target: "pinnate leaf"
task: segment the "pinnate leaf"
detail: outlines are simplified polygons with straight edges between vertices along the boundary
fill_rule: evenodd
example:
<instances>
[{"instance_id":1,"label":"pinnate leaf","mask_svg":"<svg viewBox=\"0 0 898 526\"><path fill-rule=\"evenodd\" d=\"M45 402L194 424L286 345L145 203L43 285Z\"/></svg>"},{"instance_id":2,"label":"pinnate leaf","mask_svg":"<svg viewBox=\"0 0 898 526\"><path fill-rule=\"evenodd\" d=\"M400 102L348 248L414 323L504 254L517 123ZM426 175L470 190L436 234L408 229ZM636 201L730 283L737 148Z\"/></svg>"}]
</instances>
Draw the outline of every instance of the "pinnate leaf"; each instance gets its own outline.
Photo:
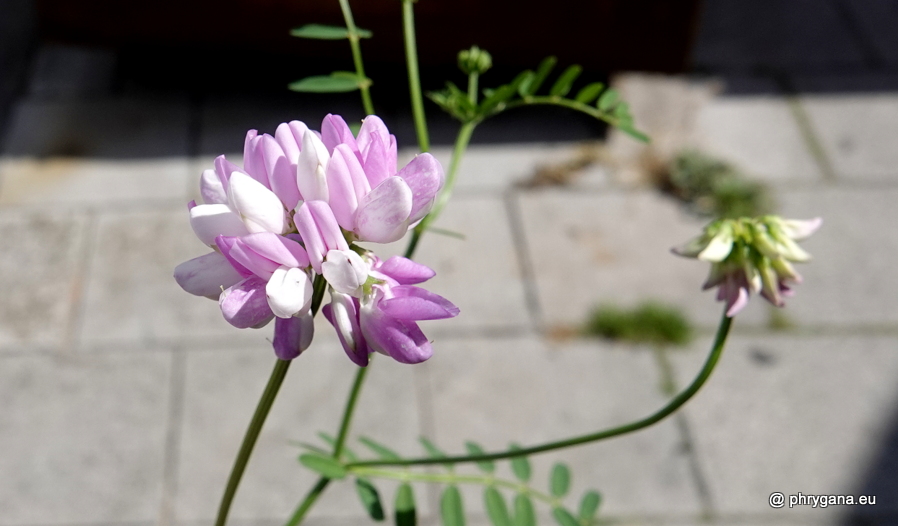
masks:
<instances>
[{"instance_id":1,"label":"pinnate leaf","mask_svg":"<svg viewBox=\"0 0 898 526\"><path fill-rule=\"evenodd\" d=\"M556 463L553 467L550 477L550 489L553 496L558 497L563 497L569 491L571 477L569 468L564 463Z\"/></svg>"},{"instance_id":2,"label":"pinnate leaf","mask_svg":"<svg viewBox=\"0 0 898 526\"><path fill-rule=\"evenodd\" d=\"M359 437L359 441L384 460L399 460L402 458L398 454L387 447L379 443L368 437L363 436Z\"/></svg>"},{"instance_id":3,"label":"pinnate leaf","mask_svg":"<svg viewBox=\"0 0 898 526\"><path fill-rule=\"evenodd\" d=\"M534 508L532 501L528 495L519 492L514 499L514 526L536 526L536 518Z\"/></svg>"},{"instance_id":4,"label":"pinnate leaf","mask_svg":"<svg viewBox=\"0 0 898 526\"><path fill-rule=\"evenodd\" d=\"M446 487L442 495L440 504L442 520L444 526L465 526L465 520L463 504L461 493L456 486L452 485Z\"/></svg>"}]
</instances>

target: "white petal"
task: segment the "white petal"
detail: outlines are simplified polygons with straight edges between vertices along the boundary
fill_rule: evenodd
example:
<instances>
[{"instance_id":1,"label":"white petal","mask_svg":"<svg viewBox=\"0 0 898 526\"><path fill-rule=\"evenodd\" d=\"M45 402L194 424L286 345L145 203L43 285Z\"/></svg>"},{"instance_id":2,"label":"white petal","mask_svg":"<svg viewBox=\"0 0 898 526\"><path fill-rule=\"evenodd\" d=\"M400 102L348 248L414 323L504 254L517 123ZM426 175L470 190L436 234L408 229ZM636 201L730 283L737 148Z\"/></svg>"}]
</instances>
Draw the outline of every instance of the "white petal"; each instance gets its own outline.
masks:
<instances>
[{"instance_id":1,"label":"white petal","mask_svg":"<svg viewBox=\"0 0 898 526\"><path fill-rule=\"evenodd\" d=\"M269 305L276 316L283 318L287 318L309 307L313 292L312 284L307 274L300 269L281 266L273 273L266 286L266 293Z\"/></svg>"},{"instance_id":2,"label":"white petal","mask_svg":"<svg viewBox=\"0 0 898 526\"><path fill-rule=\"evenodd\" d=\"M224 256L216 252L212 252L182 263L175 268L174 275L176 282L187 292L199 296L203 296L217 300L224 289L228 288L244 279L231 265Z\"/></svg>"},{"instance_id":3,"label":"white petal","mask_svg":"<svg viewBox=\"0 0 898 526\"><path fill-rule=\"evenodd\" d=\"M195 206L190 210L190 220L191 226L199 239L206 245L213 246L216 237L220 235L231 236L241 236L250 233L238 215L232 211L228 205L222 204L207 204Z\"/></svg>"},{"instance_id":4,"label":"white petal","mask_svg":"<svg viewBox=\"0 0 898 526\"><path fill-rule=\"evenodd\" d=\"M302 145L297 166L297 185L302 196L303 200L321 200L327 202L329 198L326 180L326 168L329 157L327 149L321 140L313 131L307 131L302 138Z\"/></svg>"},{"instance_id":5,"label":"white petal","mask_svg":"<svg viewBox=\"0 0 898 526\"><path fill-rule=\"evenodd\" d=\"M227 194L221 178L215 170L209 169L203 171L201 176L200 187L201 195L205 204L226 204L228 200Z\"/></svg>"},{"instance_id":6,"label":"white petal","mask_svg":"<svg viewBox=\"0 0 898 526\"><path fill-rule=\"evenodd\" d=\"M356 252L349 250L344 251L336 250L330 250L327 255L326 261L322 263L322 273L329 284L338 292L350 295L359 296L360 288L368 278L368 266Z\"/></svg>"},{"instance_id":7,"label":"white petal","mask_svg":"<svg viewBox=\"0 0 898 526\"><path fill-rule=\"evenodd\" d=\"M810 220L784 220L781 222L781 226L785 235L794 240L801 240L808 237L818 230L822 223L822 218L818 217Z\"/></svg>"},{"instance_id":8,"label":"white petal","mask_svg":"<svg viewBox=\"0 0 898 526\"><path fill-rule=\"evenodd\" d=\"M356 218L356 231L359 235L360 240L381 243L388 243L398 240L407 232L413 203L413 195L411 190L404 180L397 176L392 176L387 178L368 193L360 203Z\"/></svg>"},{"instance_id":9,"label":"white petal","mask_svg":"<svg viewBox=\"0 0 898 526\"><path fill-rule=\"evenodd\" d=\"M277 195L260 183L242 172L234 172L231 176L229 182L229 197L231 205L238 213L246 225L247 230L252 233L271 232L278 234L285 233L287 226L285 211L281 202Z\"/></svg>"},{"instance_id":10,"label":"white petal","mask_svg":"<svg viewBox=\"0 0 898 526\"><path fill-rule=\"evenodd\" d=\"M708 245L696 256L700 260L711 262L721 262L729 255L732 250L733 242L732 234L727 230L723 230L712 238Z\"/></svg>"}]
</instances>

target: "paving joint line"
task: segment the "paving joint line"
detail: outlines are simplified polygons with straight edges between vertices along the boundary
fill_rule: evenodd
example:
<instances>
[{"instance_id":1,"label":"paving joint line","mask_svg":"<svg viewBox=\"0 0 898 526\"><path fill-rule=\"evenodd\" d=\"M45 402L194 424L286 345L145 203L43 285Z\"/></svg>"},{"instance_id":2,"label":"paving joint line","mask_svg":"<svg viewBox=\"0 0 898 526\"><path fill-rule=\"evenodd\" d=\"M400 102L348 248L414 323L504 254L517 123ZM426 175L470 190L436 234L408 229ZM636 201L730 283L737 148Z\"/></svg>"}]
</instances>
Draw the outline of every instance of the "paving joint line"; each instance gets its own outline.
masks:
<instances>
[{"instance_id":1,"label":"paving joint line","mask_svg":"<svg viewBox=\"0 0 898 526\"><path fill-rule=\"evenodd\" d=\"M79 349L86 309L86 300L90 282L90 277L98 235L98 219L94 212L86 212L82 240L78 256L78 261L75 271L75 284L72 288L70 295L70 310L67 315L67 322L65 330L63 346L71 351Z\"/></svg>"},{"instance_id":2,"label":"paving joint line","mask_svg":"<svg viewBox=\"0 0 898 526\"><path fill-rule=\"evenodd\" d=\"M530 318L538 333L545 333L545 324L542 307L540 303L534 268L529 256L529 247L524 229L520 207L515 189L508 189L503 196L503 202L508 222L522 283L526 306Z\"/></svg>"},{"instance_id":3,"label":"paving joint line","mask_svg":"<svg viewBox=\"0 0 898 526\"><path fill-rule=\"evenodd\" d=\"M180 442L182 431L186 384L186 355L182 348L176 347L171 352L168 418L163 455L162 489L158 526L171 526L176 524L176 503L178 487L178 472L180 456Z\"/></svg>"}]
</instances>

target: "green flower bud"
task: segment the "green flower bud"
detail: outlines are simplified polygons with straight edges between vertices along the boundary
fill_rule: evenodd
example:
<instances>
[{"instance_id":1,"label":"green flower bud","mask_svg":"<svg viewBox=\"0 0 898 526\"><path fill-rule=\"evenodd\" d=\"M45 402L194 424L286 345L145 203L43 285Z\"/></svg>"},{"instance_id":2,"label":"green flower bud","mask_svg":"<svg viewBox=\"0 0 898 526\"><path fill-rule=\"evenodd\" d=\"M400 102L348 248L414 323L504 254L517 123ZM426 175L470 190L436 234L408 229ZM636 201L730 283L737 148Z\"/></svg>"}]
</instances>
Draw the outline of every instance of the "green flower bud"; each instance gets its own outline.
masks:
<instances>
[{"instance_id":1,"label":"green flower bud","mask_svg":"<svg viewBox=\"0 0 898 526\"><path fill-rule=\"evenodd\" d=\"M474 73L483 74L492 67L492 59L490 54L486 51L481 49L477 46L473 46L469 49L460 51L458 55L458 66L463 73L468 74Z\"/></svg>"}]
</instances>

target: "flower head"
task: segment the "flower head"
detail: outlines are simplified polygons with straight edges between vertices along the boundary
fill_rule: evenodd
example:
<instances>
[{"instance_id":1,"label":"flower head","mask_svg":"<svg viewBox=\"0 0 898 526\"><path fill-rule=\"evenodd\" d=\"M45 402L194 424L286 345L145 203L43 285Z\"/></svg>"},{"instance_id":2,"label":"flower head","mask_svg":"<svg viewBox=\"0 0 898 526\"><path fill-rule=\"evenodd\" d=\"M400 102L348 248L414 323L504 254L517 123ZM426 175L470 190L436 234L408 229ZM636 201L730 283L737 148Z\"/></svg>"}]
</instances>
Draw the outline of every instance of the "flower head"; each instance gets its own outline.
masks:
<instances>
[{"instance_id":1,"label":"flower head","mask_svg":"<svg viewBox=\"0 0 898 526\"><path fill-rule=\"evenodd\" d=\"M746 305L752 293L758 293L778 308L784 306L784 298L792 295L791 283L801 283L801 276L792 268L791 262L807 262L811 256L798 246L795 241L807 238L819 228L822 222L820 218L805 221L797 220L784 220L776 216L764 216L759 218L724 219L716 221L706 226L702 235L681 246L672 250L675 254L707 261L713 264L703 289L718 287L717 299L726 303L726 315L732 317Z\"/></svg>"},{"instance_id":2,"label":"flower head","mask_svg":"<svg viewBox=\"0 0 898 526\"><path fill-rule=\"evenodd\" d=\"M348 355L357 365L367 365L369 352L378 351L404 363L417 363L430 357L433 349L414 321L455 316L459 311L448 300L413 285L433 277L433 270L404 258L392 258L382 263L373 253L355 246L356 241L389 242L397 240L428 212L443 182L442 168L432 156L423 153L397 172L397 142L377 116L366 117L357 138L340 116L327 115L320 134L298 121L280 124L274 136L250 130L244 140L244 167L238 167L221 156L200 177L201 204L189 203L190 223L198 238L214 251L184 263L175 268L175 280L189 293L218 299L224 319L237 328L260 328L275 319L274 350L279 359L292 359L309 346L313 332L313 280L327 282L332 300L323 313L334 326Z\"/></svg>"}]
</instances>

